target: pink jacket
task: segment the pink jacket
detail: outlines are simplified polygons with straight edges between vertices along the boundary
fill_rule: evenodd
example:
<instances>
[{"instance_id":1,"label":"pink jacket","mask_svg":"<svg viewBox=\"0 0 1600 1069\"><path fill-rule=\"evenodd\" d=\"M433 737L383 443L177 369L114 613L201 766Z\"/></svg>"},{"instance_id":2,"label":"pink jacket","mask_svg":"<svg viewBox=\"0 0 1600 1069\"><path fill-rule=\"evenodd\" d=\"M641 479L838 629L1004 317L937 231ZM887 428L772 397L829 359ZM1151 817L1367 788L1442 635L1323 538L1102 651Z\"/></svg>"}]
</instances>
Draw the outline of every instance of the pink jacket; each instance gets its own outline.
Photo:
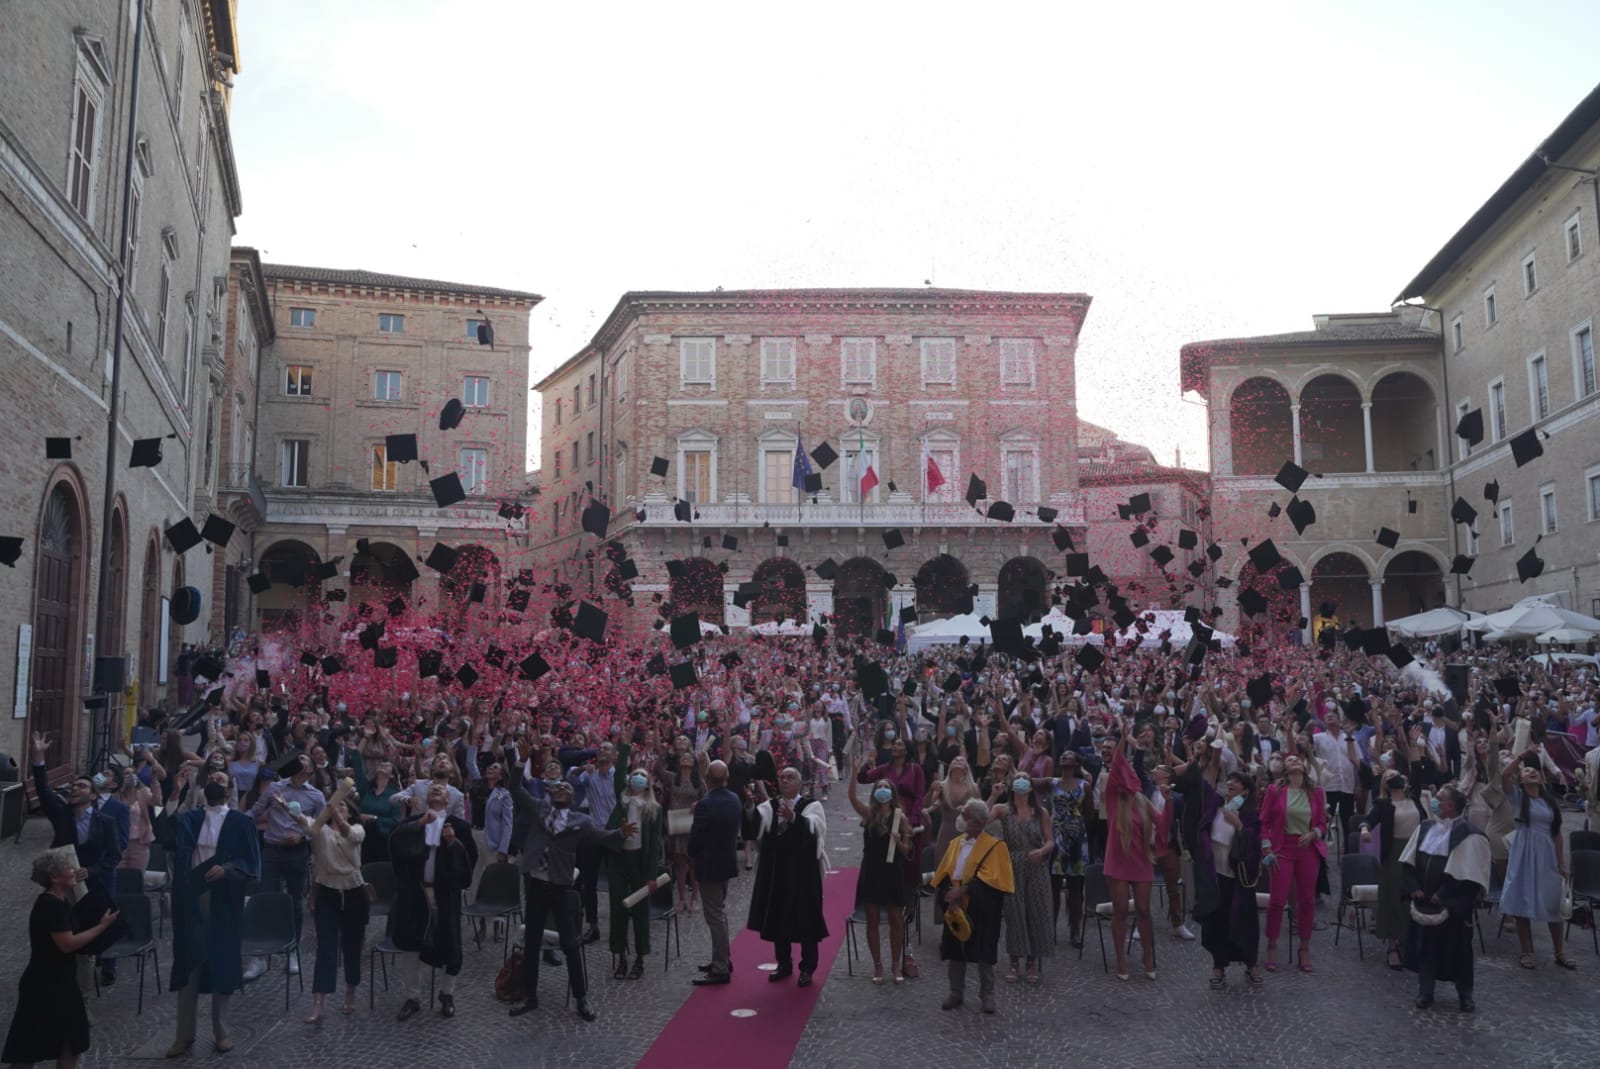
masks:
<instances>
[{"instance_id":1,"label":"pink jacket","mask_svg":"<svg viewBox=\"0 0 1600 1069\"><path fill-rule=\"evenodd\" d=\"M1287 799L1287 787L1275 784L1268 787L1261 806L1261 835L1264 846L1270 842L1273 852L1280 852L1289 841L1285 830ZM1321 857L1326 858L1327 849L1324 837L1327 830L1327 819L1325 797L1322 787L1308 788L1311 811L1311 824L1316 836L1312 844Z\"/></svg>"}]
</instances>

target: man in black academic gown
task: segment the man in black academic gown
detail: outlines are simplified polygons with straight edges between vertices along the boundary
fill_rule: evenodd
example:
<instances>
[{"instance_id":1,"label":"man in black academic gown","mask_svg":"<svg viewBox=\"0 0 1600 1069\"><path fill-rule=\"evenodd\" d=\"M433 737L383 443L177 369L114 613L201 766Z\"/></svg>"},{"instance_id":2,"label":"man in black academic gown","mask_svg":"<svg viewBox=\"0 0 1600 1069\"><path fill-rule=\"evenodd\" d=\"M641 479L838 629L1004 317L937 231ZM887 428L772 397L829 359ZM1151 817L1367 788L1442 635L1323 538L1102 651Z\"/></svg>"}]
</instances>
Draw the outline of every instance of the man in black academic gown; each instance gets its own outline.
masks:
<instances>
[{"instance_id":1,"label":"man in black academic gown","mask_svg":"<svg viewBox=\"0 0 1600 1069\"><path fill-rule=\"evenodd\" d=\"M1418 973L1419 984L1416 1007L1423 1010L1433 1005L1435 984L1440 978L1455 984L1462 1013L1475 1012L1472 925L1477 899L1488 889L1490 878L1490 851L1487 838L1469 826L1464 816L1466 800L1459 790L1448 786L1438 793L1438 818L1420 824L1401 855L1405 894L1413 909L1404 963Z\"/></svg>"},{"instance_id":2,"label":"man in black academic gown","mask_svg":"<svg viewBox=\"0 0 1600 1069\"><path fill-rule=\"evenodd\" d=\"M776 983L794 974L792 943L801 943L798 986L809 986L818 963L818 943L828 935L822 909L822 880L825 857L826 818L821 804L801 794L802 779L799 770L787 766L778 775L779 796L756 807L760 824L760 854L747 927L758 932L763 940L773 943L778 969L767 978Z\"/></svg>"}]
</instances>

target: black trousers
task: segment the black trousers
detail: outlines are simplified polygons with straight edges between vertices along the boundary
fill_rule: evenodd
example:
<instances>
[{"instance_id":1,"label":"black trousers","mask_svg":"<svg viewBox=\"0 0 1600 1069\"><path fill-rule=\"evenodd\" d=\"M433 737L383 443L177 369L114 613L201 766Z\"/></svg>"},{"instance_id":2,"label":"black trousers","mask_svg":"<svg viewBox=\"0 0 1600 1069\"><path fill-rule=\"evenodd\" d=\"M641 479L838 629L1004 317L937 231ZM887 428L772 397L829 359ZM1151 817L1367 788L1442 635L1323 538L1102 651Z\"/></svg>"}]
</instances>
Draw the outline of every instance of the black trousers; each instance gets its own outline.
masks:
<instances>
[{"instance_id":1,"label":"black trousers","mask_svg":"<svg viewBox=\"0 0 1600 1069\"><path fill-rule=\"evenodd\" d=\"M524 951L524 984L526 997L533 998L537 996L543 936L548 918L553 921L564 956L573 996L581 999L587 994L579 943L579 926L580 908L576 888L524 876L524 888L526 931Z\"/></svg>"},{"instance_id":2,"label":"black trousers","mask_svg":"<svg viewBox=\"0 0 1600 1069\"><path fill-rule=\"evenodd\" d=\"M576 858L578 873L576 887L581 900L583 916L589 926L597 926L598 910L598 899L597 890L600 867L604 857L604 848L580 842L576 852Z\"/></svg>"},{"instance_id":3,"label":"black trousers","mask_svg":"<svg viewBox=\"0 0 1600 1069\"><path fill-rule=\"evenodd\" d=\"M343 957L345 984L350 987L358 986L361 979L361 962L370 908L366 887L340 891L318 884L315 888L313 907L317 940L313 992L321 994L333 993L336 989L339 959Z\"/></svg>"},{"instance_id":4,"label":"black trousers","mask_svg":"<svg viewBox=\"0 0 1600 1069\"><path fill-rule=\"evenodd\" d=\"M810 973L816 970L818 963L818 942L801 942L801 956L799 966L801 972ZM781 971L792 970L794 966L793 957L793 944L788 942L774 943L775 960Z\"/></svg>"}]
</instances>

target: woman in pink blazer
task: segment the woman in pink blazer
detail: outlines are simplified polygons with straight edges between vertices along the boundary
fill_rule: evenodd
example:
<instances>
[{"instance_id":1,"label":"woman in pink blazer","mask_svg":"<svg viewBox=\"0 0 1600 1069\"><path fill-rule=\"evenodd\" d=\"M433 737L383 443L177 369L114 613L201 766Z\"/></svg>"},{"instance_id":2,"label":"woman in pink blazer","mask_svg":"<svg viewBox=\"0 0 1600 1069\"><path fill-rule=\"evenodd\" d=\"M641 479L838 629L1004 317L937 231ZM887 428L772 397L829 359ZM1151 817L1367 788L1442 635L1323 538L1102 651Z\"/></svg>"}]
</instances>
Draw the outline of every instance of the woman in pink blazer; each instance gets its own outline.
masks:
<instances>
[{"instance_id":1,"label":"woman in pink blazer","mask_svg":"<svg viewBox=\"0 0 1600 1069\"><path fill-rule=\"evenodd\" d=\"M1271 973L1277 970L1276 949L1291 882L1295 890L1295 914L1299 937L1298 964L1302 973L1314 971L1308 955L1315 908L1315 889L1320 867L1326 855L1327 814L1324 791L1311 783L1303 761L1293 754L1284 761L1284 781L1268 787L1261 808L1263 866L1271 872L1265 968Z\"/></svg>"}]
</instances>

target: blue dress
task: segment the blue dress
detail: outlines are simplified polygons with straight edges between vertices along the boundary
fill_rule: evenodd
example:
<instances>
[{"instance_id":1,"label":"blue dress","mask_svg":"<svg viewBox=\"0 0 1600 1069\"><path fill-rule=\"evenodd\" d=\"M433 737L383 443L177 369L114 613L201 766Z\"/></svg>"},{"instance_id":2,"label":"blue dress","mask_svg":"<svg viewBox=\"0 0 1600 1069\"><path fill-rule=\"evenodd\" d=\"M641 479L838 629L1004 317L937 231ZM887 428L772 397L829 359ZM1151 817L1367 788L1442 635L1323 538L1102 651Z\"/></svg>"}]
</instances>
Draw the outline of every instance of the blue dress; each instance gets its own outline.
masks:
<instances>
[{"instance_id":1,"label":"blue dress","mask_svg":"<svg viewBox=\"0 0 1600 1069\"><path fill-rule=\"evenodd\" d=\"M1548 801L1541 797L1529 799L1529 824L1517 826L1509 847L1507 871L1500 907L1504 915L1540 923L1559 922L1562 885L1551 833L1554 811ZM1521 813L1522 792L1517 788L1506 803L1513 813Z\"/></svg>"}]
</instances>

